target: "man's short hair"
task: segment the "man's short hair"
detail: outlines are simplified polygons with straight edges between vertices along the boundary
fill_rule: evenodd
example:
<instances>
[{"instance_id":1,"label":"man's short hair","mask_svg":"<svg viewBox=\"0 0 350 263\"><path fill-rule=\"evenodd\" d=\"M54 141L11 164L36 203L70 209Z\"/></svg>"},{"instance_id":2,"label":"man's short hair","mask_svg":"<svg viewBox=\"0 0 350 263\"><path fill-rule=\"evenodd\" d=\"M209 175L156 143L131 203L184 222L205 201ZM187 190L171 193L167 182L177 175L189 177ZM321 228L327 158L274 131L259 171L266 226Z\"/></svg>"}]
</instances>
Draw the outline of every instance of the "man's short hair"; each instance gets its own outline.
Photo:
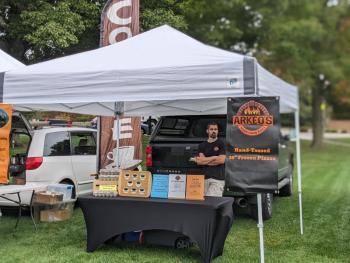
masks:
<instances>
[{"instance_id":1,"label":"man's short hair","mask_svg":"<svg viewBox=\"0 0 350 263\"><path fill-rule=\"evenodd\" d=\"M219 127L218 123L217 123L213 121L209 122L207 125L207 129L209 129L209 126L217 126L219 129Z\"/></svg>"}]
</instances>

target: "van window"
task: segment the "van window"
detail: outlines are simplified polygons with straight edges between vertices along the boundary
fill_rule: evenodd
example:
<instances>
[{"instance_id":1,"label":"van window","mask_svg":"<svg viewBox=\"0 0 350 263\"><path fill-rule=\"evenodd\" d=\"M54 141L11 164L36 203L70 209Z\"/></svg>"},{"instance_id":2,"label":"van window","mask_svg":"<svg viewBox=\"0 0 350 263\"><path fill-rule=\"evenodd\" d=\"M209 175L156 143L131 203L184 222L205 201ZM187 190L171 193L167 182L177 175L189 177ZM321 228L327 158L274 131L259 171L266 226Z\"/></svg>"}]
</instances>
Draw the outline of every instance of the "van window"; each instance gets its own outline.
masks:
<instances>
[{"instance_id":1,"label":"van window","mask_svg":"<svg viewBox=\"0 0 350 263\"><path fill-rule=\"evenodd\" d=\"M45 138L44 149L44 156L68 156L71 154L70 151L70 140L68 132L53 132L55 133L50 133L46 134Z\"/></svg>"},{"instance_id":2,"label":"van window","mask_svg":"<svg viewBox=\"0 0 350 263\"><path fill-rule=\"evenodd\" d=\"M72 148L73 155L96 155L96 144L95 139L92 132L71 132L71 136Z\"/></svg>"}]
</instances>

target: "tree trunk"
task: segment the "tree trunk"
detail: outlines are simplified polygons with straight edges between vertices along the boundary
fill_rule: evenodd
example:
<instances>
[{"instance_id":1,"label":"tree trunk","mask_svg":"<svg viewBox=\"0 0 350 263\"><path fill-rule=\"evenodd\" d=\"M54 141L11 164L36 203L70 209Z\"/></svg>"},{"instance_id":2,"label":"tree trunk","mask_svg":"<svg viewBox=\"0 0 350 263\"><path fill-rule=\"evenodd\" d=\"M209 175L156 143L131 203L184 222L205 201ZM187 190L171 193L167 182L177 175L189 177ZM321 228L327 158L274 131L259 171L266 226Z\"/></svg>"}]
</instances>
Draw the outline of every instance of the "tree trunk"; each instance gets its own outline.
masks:
<instances>
[{"instance_id":1,"label":"tree trunk","mask_svg":"<svg viewBox=\"0 0 350 263\"><path fill-rule=\"evenodd\" d=\"M319 88L315 87L312 91L312 122L313 140L311 146L313 148L321 148L323 144L324 130L324 121L325 123L324 115L325 107L324 109L324 104L325 100L323 95Z\"/></svg>"}]
</instances>

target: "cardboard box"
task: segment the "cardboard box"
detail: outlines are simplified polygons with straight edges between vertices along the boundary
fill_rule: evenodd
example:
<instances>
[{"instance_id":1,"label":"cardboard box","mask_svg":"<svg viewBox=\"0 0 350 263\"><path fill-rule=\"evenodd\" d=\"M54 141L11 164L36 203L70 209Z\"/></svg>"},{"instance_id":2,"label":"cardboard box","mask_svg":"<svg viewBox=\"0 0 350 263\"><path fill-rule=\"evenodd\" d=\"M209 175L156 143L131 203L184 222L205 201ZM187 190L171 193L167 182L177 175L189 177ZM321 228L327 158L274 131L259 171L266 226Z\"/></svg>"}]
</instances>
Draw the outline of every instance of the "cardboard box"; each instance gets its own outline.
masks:
<instances>
[{"instance_id":1,"label":"cardboard box","mask_svg":"<svg viewBox=\"0 0 350 263\"><path fill-rule=\"evenodd\" d=\"M71 209L67 208L60 210L55 209L45 210L40 211L40 221L43 222L54 222L67 220L71 218L72 213Z\"/></svg>"},{"instance_id":2,"label":"cardboard box","mask_svg":"<svg viewBox=\"0 0 350 263\"><path fill-rule=\"evenodd\" d=\"M169 177L169 185L168 198L171 199L185 199L186 187L186 175L184 174L170 174Z\"/></svg>"},{"instance_id":3,"label":"cardboard box","mask_svg":"<svg viewBox=\"0 0 350 263\"><path fill-rule=\"evenodd\" d=\"M203 175L187 175L186 190L186 199L191 200L204 200L204 196L205 180L204 181L205 176Z\"/></svg>"},{"instance_id":4,"label":"cardboard box","mask_svg":"<svg viewBox=\"0 0 350 263\"><path fill-rule=\"evenodd\" d=\"M63 195L62 193L58 193L45 191L40 191L42 192L36 192L34 195L33 199L33 203L49 204L50 205L57 204L63 201Z\"/></svg>"},{"instance_id":5,"label":"cardboard box","mask_svg":"<svg viewBox=\"0 0 350 263\"><path fill-rule=\"evenodd\" d=\"M117 196L118 194L118 182L116 179L112 180L102 179L95 179L93 183L93 195L96 196Z\"/></svg>"},{"instance_id":6,"label":"cardboard box","mask_svg":"<svg viewBox=\"0 0 350 263\"><path fill-rule=\"evenodd\" d=\"M74 208L75 200L76 199L72 199L67 201L62 201L58 203L54 204L50 204L36 203L33 204L34 212L33 214L36 221L48 222L52 222L61 221L68 219L72 216Z\"/></svg>"}]
</instances>

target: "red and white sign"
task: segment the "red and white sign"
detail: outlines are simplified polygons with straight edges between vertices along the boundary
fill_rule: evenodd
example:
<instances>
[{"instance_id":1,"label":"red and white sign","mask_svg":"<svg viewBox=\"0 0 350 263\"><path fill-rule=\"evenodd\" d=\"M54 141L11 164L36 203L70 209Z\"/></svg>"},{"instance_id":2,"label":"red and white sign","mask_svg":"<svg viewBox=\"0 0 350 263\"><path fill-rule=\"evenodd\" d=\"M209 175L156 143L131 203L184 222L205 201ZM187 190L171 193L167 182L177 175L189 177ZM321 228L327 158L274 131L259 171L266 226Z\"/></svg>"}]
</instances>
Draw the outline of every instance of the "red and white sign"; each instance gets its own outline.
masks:
<instances>
[{"instance_id":1,"label":"red and white sign","mask_svg":"<svg viewBox=\"0 0 350 263\"><path fill-rule=\"evenodd\" d=\"M102 13L101 22L101 37L100 46L104 46L112 44L124 40L133 36L139 33L139 0L114 0L107 2Z\"/></svg>"}]
</instances>

